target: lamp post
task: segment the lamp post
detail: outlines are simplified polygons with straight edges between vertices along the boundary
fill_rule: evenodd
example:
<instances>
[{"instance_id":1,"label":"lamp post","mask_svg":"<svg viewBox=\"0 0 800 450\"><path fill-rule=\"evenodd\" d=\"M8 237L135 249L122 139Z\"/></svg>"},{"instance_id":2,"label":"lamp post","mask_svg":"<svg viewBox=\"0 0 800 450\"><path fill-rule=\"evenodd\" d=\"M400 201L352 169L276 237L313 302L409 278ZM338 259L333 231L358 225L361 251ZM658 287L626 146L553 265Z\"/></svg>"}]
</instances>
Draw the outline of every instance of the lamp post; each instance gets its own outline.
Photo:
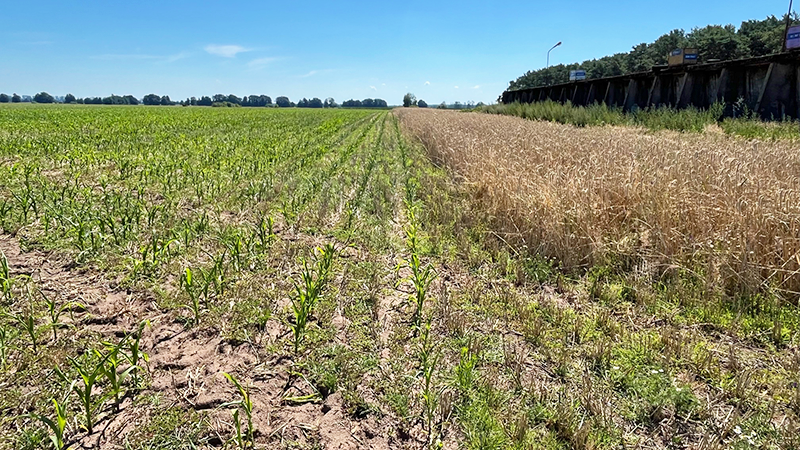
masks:
<instances>
[{"instance_id":1,"label":"lamp post","mask_svg":"<svg viewBox=\"0 0 800 450\"><path fill-rule=\"evenodd\" d=\"M547 58L546 69L549 69L549 56L551 51L562 44L562 43L560 40L559 42L549 49L547 53ZM548 74L548 85L550 84L549 80L550 80L549 72L547 72Z\"/></svg>"},{"instance_id":2,"label":"lamp post","mask_svg":"<svg viewBox=\"0 0 800 450\"><path fill-rule=\"evenodd\" d=\"M552 48L548 50L547 55L547 63L546 68L549 68L549 56L551 51L562 44L563 43L559 41L559 42L555 44Z\"/></svg>"},{"instance_id":3,"label":"lamp post","mask_svg":"<svg viewBox=\"0 0 800 450\"><path fill-rule=\"evenodd\" d=\"M783 52L787 51L787 36L791 21L792 1L793 0L790 0L789 5L789 10L787 14L786 22L785 27L783 38L783 43L782 50Z\"/></svg>"}]
</instances>

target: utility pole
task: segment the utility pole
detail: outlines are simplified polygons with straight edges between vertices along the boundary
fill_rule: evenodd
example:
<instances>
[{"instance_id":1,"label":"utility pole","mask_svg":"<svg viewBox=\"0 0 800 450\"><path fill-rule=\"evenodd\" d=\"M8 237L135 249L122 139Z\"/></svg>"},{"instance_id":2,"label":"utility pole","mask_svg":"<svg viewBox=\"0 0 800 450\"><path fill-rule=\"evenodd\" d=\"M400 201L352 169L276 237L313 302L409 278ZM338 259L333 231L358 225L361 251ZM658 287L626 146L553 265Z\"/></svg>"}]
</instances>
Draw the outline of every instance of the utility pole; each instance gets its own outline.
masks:
<instances>
[{"instance_id":1,"label":"utility pole","mask_svg":"<svg viewBox=\"0 0 800 450\"><path fill-rule=\"evenodd\" d=\"M783 37L783 41L782 52L788 51L787 50L787 36L791 21L791 17L792 7L793 0L790 0L789 5L789 9L787 14L785 28Z\"/></svg>"},{"instance_id":2,"label":"utility pole","mask_svg":"<svg viewBox=\"0 0 800 450\"><path fill-rule=\"evenodd\" d=\"M548 50L547 55L546 69L549 69L549 56L551 51L562 44L562 42L560 41L557 43L552 47ZM547 71L548 85L551 85L550 80L549 71Z\"/></svg>"},{"instance_id":3,"label":"utility pole","mask_svg":"<svg viewBox=\"0 0 800 450\"><path fill-rule=\"evenodd\" d=\"M549 68L549 56L551 51L562 44L560 41L552 47L547 53L547 61L546 68Z\"/></svg>"}]
</instances>

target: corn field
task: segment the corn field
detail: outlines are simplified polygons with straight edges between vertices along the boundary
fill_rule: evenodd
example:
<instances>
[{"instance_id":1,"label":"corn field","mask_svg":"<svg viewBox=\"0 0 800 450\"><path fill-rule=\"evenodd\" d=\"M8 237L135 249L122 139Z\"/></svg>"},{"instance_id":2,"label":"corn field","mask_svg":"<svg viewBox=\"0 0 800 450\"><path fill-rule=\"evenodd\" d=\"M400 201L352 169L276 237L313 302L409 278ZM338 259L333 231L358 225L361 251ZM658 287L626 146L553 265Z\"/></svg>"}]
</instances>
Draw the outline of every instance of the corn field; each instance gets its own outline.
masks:
<instances>
[{"instance_id":1,"label":"corn field","mask_svg":"<svg viewBox=\"0 0 800 450\"><path fill-rule=\"evenodd\" d=\"M186 448L265 449L362 448L397 449L798 448L800 424L800 339L797 175L800 161L790 141L747 141L710 130L685 134L628 127L572 126L493 115L404 109L395 111L49 105L0 105L0 449L157 449Z\"/></svg>"}]
</instances>

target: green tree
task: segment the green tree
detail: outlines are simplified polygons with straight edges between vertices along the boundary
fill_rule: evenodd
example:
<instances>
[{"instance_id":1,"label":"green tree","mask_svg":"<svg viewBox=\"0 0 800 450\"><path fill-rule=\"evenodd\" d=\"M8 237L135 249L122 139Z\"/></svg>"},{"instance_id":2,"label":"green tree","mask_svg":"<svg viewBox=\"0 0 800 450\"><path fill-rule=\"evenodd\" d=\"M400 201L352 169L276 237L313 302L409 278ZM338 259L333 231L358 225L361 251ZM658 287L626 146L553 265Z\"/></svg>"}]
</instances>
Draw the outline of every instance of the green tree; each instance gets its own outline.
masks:
<instances>
[{"instance_id":1,"label":"green tree","mask_svg":"<svg viewBox=\"0 0 800 450\"><path fill-rule=\"evenodd\" d=\"M14 93L11 100L13 104L14 103L19 103L23 100L22 99L18 94Z\"/></svg>"},{"instance_id":2,"label":"green tree","mask_svg":"<svg viewBox=\"0 0 800 450\"><path fill-rule=\"evenodd\" d=\"M53 103L55 100L53 96L46 92L41 92L34 95L33 100L38 103Z\"/></svg>"},{"instance_id":3,"label":"green tree","mask_svg":"<svg viewBox=\"0 0 800 450\"><path fill-rule=\"evenodd\" d=\"M421 99L417 101L417 103L418 107L423 108L427 108L428 106L428 104L423 100Z\"/></svg>"},{"instance_id":4,"label":"green tree","mask_svg":"<svg viewBox=\"0 0 800 450\"><path fill-rule=\"evenodd\" d=\"M284 96L280 96L275 99L275 102L277 106L282 107L291 107L292 105L288 97Z\"/></svg>"},{"instance_id":5,"label":"green tree","mask_svg":"<svg viewBox=\"0 0 800 450\"><path fill-rule=\"evenodd\" d=\"M70 93L69 93L65 96L64 101L64 103L75 103L76 101L76 99L74 95Z\"/></svg>"},{"instance_id":6,"label":"green tree","mask_svg":"<svg viewBox=\"0 0 800 450\"><path fill-rule=\"evenodd\" d=\"M0 93L0 103L9 103L11 99L10 98L7 94L3 93Z\"/></svg>"},{"instance_id":7,"label":"green tree","mask_svg":"<svg viewBox=\"0 0 800 450\"><path fill-rule=\"evenodd\" d=\"M411 93L408 93L404 95L403 100L403 106L405 107L409 107L416 104L416 99L415 95Z\"/></svg>"},{"instance_id":8,"label":"green tree","mask_svg":"<svg viewBox=\"0 0 800 450\"><path fill-rule=\"evenodd\" d=\"M721 26L717 25L710 25L703 28L696 28L691 31L687 37L689 47L696 48L704 60L712 59L727 60L750 56L748 50L747 45L744 41L741 36L736 33L736 28L732 25Z\"/></svg>"}]
</instances>

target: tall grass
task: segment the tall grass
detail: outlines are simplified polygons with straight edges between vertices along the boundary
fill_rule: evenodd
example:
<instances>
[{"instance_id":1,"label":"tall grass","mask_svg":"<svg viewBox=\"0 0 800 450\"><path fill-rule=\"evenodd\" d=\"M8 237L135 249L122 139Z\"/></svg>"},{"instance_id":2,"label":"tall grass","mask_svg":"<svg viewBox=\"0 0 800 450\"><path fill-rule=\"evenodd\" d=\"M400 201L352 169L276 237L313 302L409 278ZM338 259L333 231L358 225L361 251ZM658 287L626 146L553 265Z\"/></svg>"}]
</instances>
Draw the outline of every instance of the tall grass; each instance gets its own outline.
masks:
<instances>
[{"instance_id":1,"label":"tall grass","mask_svg":"<svg viewBox=\"0 0 800 450\"><path fill-rule=\"evenodd\" d=\"M510 117L430 111L399 111L401 122L423 142L433 158L458 173L475 186L476 196L495 217L497 228L506 232L506 237L544 256L556 258L566 270L608 263L655 278L681 271L722 292L742 294L768 291L796 298L800 292L800 190L797 183L800 160L796 147L786 142L750 142L714 133L703 134L647 133L632 127L577 128L548 122L523 121ZM530 108L559 108L551 103Z\"/></svg>"},{"instance_id":2,"label":"tall grass","mask_svg":"<svg viewBox=\"0 0 800 450\"><path fill-rule=\"evenodd\" d=\"M638 126L653 130L670 130L690 132L703 132L711 126L719 125L725 133L750 138L773 139L800 139L800 124L791 120L780 122L765 122L758 119L752 112L745 110L740 111L736 118L723 118L724 106L718 103L707 109L700 109L692 107L678 110L673 108L665 107L639 109L625 114L621 108L597 104L585 106L577 106L567 102L563 104L549 100L544 102L526 104L520 103L491 105L480 108L480 112L521 117L527 119L549 121L581 127L592 126L617 125Z\"/></svg>"}]
</instances>

